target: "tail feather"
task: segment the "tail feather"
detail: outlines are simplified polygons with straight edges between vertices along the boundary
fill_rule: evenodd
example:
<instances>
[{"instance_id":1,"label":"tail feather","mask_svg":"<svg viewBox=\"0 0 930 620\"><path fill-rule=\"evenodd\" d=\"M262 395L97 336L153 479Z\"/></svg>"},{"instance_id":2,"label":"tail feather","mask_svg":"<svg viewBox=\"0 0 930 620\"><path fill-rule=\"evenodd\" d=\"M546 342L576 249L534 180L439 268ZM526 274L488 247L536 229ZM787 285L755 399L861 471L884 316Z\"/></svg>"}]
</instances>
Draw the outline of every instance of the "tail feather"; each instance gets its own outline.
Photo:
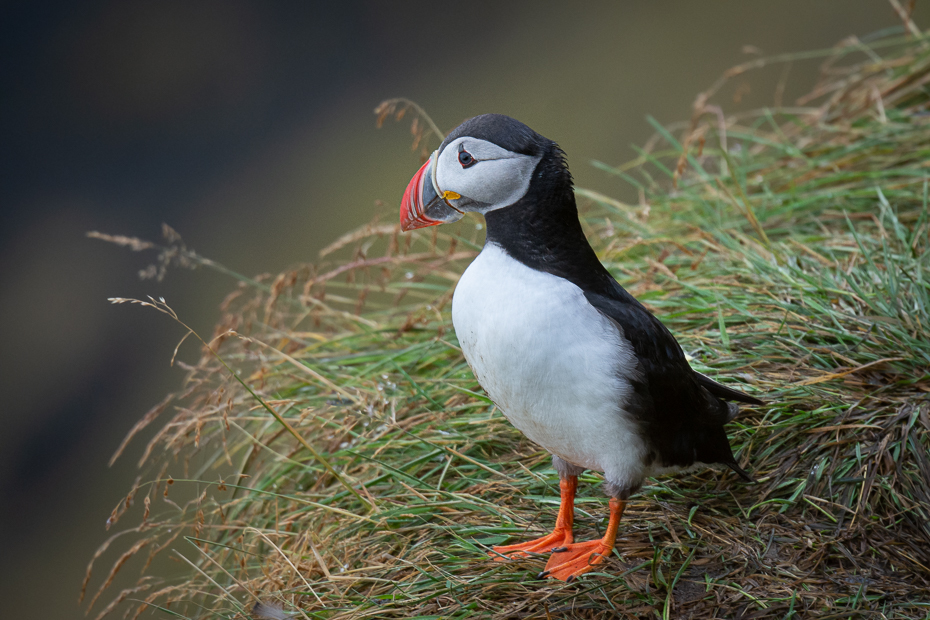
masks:
<instances>
[{"instance_id":1,"label":"tail feather","mask_svg":"<svg viewBox=\"0 0 930 620\"><path fill-rule=\"evenodd\" d=\"M726 423L730 422L738 415L739 411L739 406L734 403L726 403L728 410L727 416L725 422Z\"/></svg>"},{"instance_id":2,"label":"tail feather","mask_svg":"<svg viewBox=\"0 0 930 620\"><path fill-rule=\"evenodd\" d=\"M723 385L694 370L698 383L706 389L712 394L724 400L742 402L748 404L753 404L758 405L763 404L763 401L742 392Z\"/></svg>"},{"instance_id":3,"label":"tail feather","mask_svg":"<svg viewBox=\"0 0 930 620\"><path fill-rule=\"evenodd\" d=\"M756 482L756 480L747 472L740 467L735 460L723 463L727 466L747 482Z\"/></svg>"}]
</instances>

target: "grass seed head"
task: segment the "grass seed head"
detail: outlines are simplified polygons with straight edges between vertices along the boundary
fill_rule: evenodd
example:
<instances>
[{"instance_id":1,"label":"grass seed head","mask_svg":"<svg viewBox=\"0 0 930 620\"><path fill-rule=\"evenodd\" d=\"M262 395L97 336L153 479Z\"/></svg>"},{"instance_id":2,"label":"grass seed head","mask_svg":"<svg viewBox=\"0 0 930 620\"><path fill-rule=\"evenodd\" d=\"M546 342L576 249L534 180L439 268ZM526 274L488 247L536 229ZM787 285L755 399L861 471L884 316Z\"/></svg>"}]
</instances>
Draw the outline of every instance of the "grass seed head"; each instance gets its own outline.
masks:
<instances>
[{"instance_id":1,"label":"grass seed head","mask_svg":"<svg viewBox=\"0 0 930 620\"><path fill-rule=\"evenodd\" d=\"M475 383L450 328L449 299L459 273L481 247L483 231L473 226L445 227L398 238L397 226L374 223L344 236L324 251L319 264L271 278L245 278L184 248L175 232L167 239L188 261L235 277L242 285L224 303L217 337L189 364L185 387L143 417L130 436L161 417L165 423L145 449L147 499L164 479L163 499L144 504L145 532L128 529L129 550L121 554L94 600L126 561L142 547L180 552L192 568L182 581L147 590L136 614L151 604L193 617L274 614L264 600L281 601L295 618L485 617L843 617L861 615L923 619L930 578L930 239L926 145L930 55L922 39L885 37L868 43L869 58L857 61L866 44L852 40L826 53L822 81L796 107L726 116L713 97L732 77L799 57L756 58L728 72L698 100L681 141L661 125L638 159L626 166L598 166L634 185L640 197L636 207L578 189L585 227L600 257L619 281L653 310L678 337L696 369L764 397L767 404L745 409L728 430L742 466L752 469L759 483L743 485L732 472L708 469L651 482L628 506L615 553L600 571L569 585L536 581L540 558L495 564L484 557L490 545L550 529L559 485L547 456L508 424ZM591 472L582 475L576 517L578 539L597 536L607 507ZM379 122L413 113L416 131L443 135L417 106L397 99L378 107ZM149 307L179 320L163 301L114 300ZM163 251L157 246L94 235L128 247Z\"/></svg>"}]
</instances>

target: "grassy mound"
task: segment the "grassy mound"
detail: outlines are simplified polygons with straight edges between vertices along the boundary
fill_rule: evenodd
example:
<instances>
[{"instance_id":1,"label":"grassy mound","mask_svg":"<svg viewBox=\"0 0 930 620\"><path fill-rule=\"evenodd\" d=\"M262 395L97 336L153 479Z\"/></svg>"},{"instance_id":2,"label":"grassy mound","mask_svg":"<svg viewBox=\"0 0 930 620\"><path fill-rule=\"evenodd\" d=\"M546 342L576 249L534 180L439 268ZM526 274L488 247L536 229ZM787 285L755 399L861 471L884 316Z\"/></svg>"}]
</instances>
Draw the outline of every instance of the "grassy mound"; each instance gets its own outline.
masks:
<instances>
[{"instance_id":1,"label":"grassy mound","mask_svg":"<svg viewBox=\"0 0 930 620\"><path fill-rule=\"evenodd\" d=\"M128 616L156 607L175 617L407 618L927 617L930 612L930 284L930 213L928 203L930 45L920 40L886 38L831 50L822 79L803 106L728 118L699 96L694 117L677 138L664 127L638 160L620 168L602 167L640 189L640 205L630 205L579 189L588 235L615 277L672 328L698 370L766 399L734 421L729 432L741 465L755 473L759 483L747 485L727 471L710 470L652 482L628 505L614 555L602 569L570 585L536 580L545 558L495 564L486 555L488 545L547 533L555 518L559 484L546 454L511 427L478 387L457 345L449 314L452 286L481 243L480 220L404 235L393 223L371 225L345 236L324 252L324 262L258 281L244 279L224 304L222 320L183 389L142 418L133 434L158 419L163 425L146 450L144 476L110 518L119 531L95 557L116 555L111 570L87 570L94 611L115 572L137 555L173 554L191 566L181 581L144 576L101 612L135 599ZM606 522L606 502L592 473L582 476L576 523L579 540L597 536ZM162 249L161 260L213 265L174 241ZM162 302L145 303L173 315Z\"/></svg>"}]
</instances>

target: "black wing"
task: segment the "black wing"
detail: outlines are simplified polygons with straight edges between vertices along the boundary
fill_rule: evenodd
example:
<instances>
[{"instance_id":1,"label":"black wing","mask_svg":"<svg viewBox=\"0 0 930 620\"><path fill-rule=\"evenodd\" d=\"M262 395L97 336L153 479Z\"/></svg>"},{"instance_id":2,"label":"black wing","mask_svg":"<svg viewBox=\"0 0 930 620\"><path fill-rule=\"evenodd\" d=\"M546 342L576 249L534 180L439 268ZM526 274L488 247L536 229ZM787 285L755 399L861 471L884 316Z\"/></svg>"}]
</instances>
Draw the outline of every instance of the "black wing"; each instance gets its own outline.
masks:
<instances>
[{"instance_id":1,"label":"black wing","mask_svg":"<svg viewBox=\"0 0 930 620\"><path fill-rule=\"evenodd\" d=\"M584 292L586 298L596 309L616 323L625 338L631 343L639 363L640 376L633 382L634 395L627 407L641 422L645 435L664 465L688 466L696 461L726 464L743 477L750 479L735 463L723 426L735 413L721 398L757 402L749 396L722 386L693 371L676 339L658 319L617 283L608 296L588 291Z\"/></svg>"},{"instance_id":2,"label":"black wing","mask_svg":"<svg viewBox=\"0 0 930 620\"><path fill-rule=\"evenodd\" d=\"M763 401L737 390L727 387L696 371L693 371L700 385L706 389L712 394L722 399L727 400L740 402L748 404L761 405Z\"/></svg>"}]
</instances>

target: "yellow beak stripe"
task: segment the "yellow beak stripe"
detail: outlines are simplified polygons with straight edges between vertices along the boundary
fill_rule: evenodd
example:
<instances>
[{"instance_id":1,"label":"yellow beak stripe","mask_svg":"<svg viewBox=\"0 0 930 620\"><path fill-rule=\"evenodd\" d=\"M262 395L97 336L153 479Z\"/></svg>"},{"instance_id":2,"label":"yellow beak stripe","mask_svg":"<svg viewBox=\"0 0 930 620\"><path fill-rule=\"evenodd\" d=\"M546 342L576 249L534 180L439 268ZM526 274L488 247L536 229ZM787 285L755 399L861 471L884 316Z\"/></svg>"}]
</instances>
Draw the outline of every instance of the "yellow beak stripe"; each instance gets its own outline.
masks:
<instances>
[{"instance_id":1,"label":"yellow beak stripe","mask_svg":"<svg viewBox=\"0 0 930 620\"><path fill-rule=\"evenodd\" d=\"M446 200L453 200L461 198L461 195L453 191L448 190L443 192L443 198Z\"/></svg>"}]
</instances>

